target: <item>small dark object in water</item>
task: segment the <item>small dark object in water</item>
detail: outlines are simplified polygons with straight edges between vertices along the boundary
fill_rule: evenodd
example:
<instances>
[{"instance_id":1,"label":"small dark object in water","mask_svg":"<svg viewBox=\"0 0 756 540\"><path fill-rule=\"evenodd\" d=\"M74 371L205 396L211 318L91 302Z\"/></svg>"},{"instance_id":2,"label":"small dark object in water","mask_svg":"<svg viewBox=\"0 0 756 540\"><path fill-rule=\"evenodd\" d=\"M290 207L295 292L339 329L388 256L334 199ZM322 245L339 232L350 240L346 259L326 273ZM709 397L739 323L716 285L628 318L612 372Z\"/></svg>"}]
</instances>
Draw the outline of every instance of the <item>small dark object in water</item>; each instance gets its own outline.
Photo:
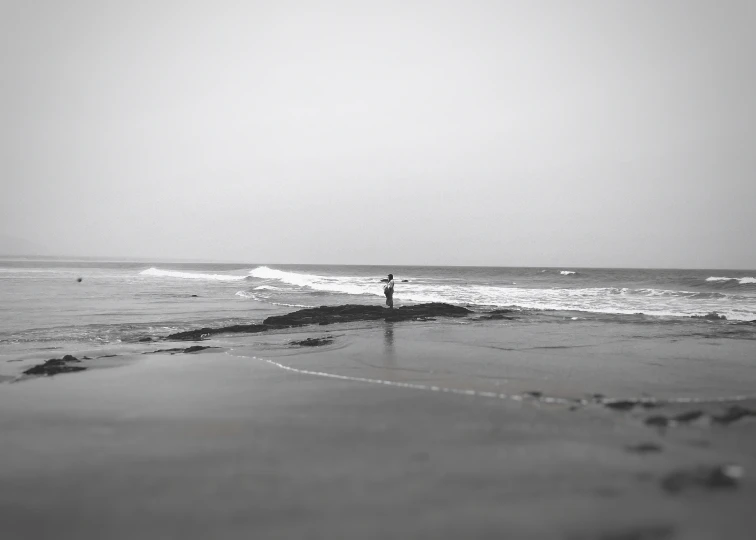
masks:
<instances>
[{"instance_id":1,"label":"small dark object in water","mask_svg":"<svg viewBox=\"0 0 756 540\"><path fill-rule=\"evenodd\" d=\"M667 417L658 415L660 416L654 416L650 417L645 420L645 424L650 426L661 427L665 427L669 425L670 421Z\"/></svg>"},{"instance_id":2,"label":"small dark object in water","mask_svg":"<svg viewBox=\"0 0 756 540\"><path fill-rule=\"evenodd\" d=\"M142 342L149 342L153 341L153 338L149 336L146 336L141 338L137 341Z\"/></svg>"},{"instance_id":3,"label":"small dark object in water","mask_svg":"<svg viewBox=\"0 0 756 540\"><path fill-rule=\"evenodd\" d=\"M108 355L104 355L97 357L100 358L110 358L118 356L115 354L110 354Z\"/></svg>"},{"instance_id":4,"label":"small dark object in water","mask_svg":"<svg viewBox=\"0 0 756 540\"><path fill-rule=\"evenodd\" d=\"M535 398L539 398L543 396L543 393L539 391L528 391L523 393L525 394L523 395Z\"/></svg>"},{"instance_id":5,"label":"small dark object in water","mask_svg":"<svg viewBox=\"0 0 756 540\"><path fill-rule=\"evenodd\" d=\"M693 469L676 471L665 476L661 481L662 488L669 493L676 494L685 489L691 487L701 487L708 490L719 489L732 489L737 487L740 479L743 475L743 467L736 465L724 465L711 467L706 466Z\"/></svg>"},{"instance_id":6,"label":"small dark object in water","mask_svg":"<svg viewBox=\"0 0 756 540\"><path fill-rule=\"evenodd\" d=\"M659 445L654 443L642 443L635 445L630 445L625 447L626 451L642 454L648 453L661 452L663 448Z\"/></svg>"},{"instance_id":7,"label":"small dark object in water","mask_svg":"<svg viewBox=\"0 0 756 540\"><path fill-rule=\"evenodd\" d=\"M745 408L741 406L736 405L728 408L724 414L712 417L714 422L726 425L749 416L756 416L756 411Z\"/></svg>"},{"instance_id":8,"label":"small dark object in water","mask_svg":"<svg viewBox=\"0 0 756 540\"><path fill-rule=\"evenodd\" d=\"M290 342L291 345L306 346L310 347L327 345L332 343L334 338L331 336L324 336L317 338L308 338L303 340Z\"/></svg>"},{"instance_id":9,"label":"small dark object in water","mask_svg":"<svg viewBox=\"0 0 756 540\"><path fill-rule=\"evenodd\" d=\"M82 277L78 277L77 279L77 283L78 281L79 283L83 281L83 278Z\"/></svg>"},{"instance_id":10,"label":"small dark object in water","mask_svg":"<svg viewBox=\"0 0 756 540\"><path fill-rule=\"evenodd\" d=\"M49 376L61 373L74 372L86 370L87 368L79 366L70 366L69 363L77 363L81 361L71 355L66 355L60 359L51 359L46 361L42 364L36 365L24 371L23 373L29 375L44 375Z\"/></svg>"},{"instance_id":11,"label":"small dark object in water","mask_svg":"<svg viewBox=\"0 0 756 540\"><path fill-rule=\"evenodd\" d=\"M193 294L192 293L191 297L195 298L199 296L195 294Z\"/></svg>"}]
</instances>

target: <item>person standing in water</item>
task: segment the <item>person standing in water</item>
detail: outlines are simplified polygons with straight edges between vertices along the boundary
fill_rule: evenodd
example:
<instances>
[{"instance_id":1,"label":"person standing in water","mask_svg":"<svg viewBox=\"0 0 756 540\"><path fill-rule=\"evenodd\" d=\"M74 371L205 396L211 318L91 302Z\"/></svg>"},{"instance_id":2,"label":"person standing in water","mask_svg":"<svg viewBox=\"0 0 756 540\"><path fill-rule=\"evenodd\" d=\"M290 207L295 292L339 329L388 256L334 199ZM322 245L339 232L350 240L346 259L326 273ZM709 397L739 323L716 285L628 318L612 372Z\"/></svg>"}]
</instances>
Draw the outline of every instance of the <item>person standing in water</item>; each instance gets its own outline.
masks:
<instances>
[{"instance_id":1,"label":"person standing in water","mask_svg":"<svg viewBox=\"0 0 756 540\"><path fill-rule=\"evenodd\" d=\"M391 309L393 309L393 301L394 285L393 274L388 274L388 280L384 287L384 293L386 297L386 305Z\"/></svg>"}]
</instances>

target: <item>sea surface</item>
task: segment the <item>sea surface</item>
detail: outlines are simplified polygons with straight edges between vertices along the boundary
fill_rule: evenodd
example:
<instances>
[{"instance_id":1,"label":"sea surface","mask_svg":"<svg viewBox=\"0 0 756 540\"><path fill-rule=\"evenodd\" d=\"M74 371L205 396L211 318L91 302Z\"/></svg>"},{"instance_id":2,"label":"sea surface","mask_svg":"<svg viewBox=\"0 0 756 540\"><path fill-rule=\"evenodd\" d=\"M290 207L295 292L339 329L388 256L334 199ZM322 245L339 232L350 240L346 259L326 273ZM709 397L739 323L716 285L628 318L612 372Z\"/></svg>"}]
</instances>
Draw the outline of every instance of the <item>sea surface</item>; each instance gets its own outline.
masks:
<instances>
[{"instance_id":1,"label":"sea surface","mask_svg":"<svg viewBox=\"0 0 756 540\"><path fill-rule=\"evenodd\" d=\"M480 312L506 308L536 316L571 320L644 321L648 323L686 323L742 326L744 322L756 321L756 270L710 270L551 268L299 265L137 262L83 260L0 258L0 346L18 351L41 349L50 343L112 344L134 342L145 336L159 337L190 328L260 321L268 316L305 307L344 304L384 304L381 281L390 271L395 277L395 305L428 302L444 302L465 306Z\"/></svg>"}]
</instances>

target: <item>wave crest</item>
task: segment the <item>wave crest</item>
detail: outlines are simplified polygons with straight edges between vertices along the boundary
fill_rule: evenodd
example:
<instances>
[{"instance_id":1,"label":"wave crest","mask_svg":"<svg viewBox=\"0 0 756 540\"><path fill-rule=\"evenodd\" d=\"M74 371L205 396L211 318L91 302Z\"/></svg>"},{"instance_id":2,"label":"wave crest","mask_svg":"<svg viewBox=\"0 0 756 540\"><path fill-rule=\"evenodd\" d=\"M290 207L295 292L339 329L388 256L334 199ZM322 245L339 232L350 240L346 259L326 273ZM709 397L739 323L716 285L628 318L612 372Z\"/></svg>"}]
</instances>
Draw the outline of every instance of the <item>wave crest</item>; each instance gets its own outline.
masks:
<instances>
[{"instance_id":1,"label":"wave crest","mask_svg":"<svg viewBox=\"0 0 756 540\"><path fill-rule=\"evenodd\" d=\"M736 281L742 285L747 285L756 284L756 277L744 277L740 278L728 277L719 277L713 276L708 278L704 281L711 282L717 282L724 283Z\"/></svg>"},{"instance_id":2,"label":"wave crest","mask_svg":"<svg viewBox=\"0 0 756 540\"><path fill-rule=\"evenodd\" d=\"M247 276L239 276L216 274L209 274L185 272L180 271L166 270L153 267L143 271L138 274L144 276L163 277L181 279L186 279L210 281L237 281L244 280Z\"/></svg>"}]
</instances>

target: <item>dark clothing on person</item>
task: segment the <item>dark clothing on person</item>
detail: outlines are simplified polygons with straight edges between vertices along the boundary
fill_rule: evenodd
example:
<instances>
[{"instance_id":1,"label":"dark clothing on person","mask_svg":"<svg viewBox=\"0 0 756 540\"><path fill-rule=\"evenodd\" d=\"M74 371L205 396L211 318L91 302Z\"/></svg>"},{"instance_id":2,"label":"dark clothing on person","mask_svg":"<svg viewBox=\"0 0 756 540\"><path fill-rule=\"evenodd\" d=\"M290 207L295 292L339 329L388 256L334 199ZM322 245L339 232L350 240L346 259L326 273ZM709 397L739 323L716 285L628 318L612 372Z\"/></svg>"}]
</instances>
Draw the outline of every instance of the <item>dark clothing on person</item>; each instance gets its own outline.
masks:
<instances>
[{"instance_id":1,"label":"dark clothing on person","mask_svg":"<svg viewBox=\"0 0 756 540\"><path fill-rule=\"evenodd\" d=\"M386 304L389 308L393 308L393 302L394 284L393 275L389 275L389 279L384 288L384 293L386 297Z\"/></svg>"}]
</instances>

